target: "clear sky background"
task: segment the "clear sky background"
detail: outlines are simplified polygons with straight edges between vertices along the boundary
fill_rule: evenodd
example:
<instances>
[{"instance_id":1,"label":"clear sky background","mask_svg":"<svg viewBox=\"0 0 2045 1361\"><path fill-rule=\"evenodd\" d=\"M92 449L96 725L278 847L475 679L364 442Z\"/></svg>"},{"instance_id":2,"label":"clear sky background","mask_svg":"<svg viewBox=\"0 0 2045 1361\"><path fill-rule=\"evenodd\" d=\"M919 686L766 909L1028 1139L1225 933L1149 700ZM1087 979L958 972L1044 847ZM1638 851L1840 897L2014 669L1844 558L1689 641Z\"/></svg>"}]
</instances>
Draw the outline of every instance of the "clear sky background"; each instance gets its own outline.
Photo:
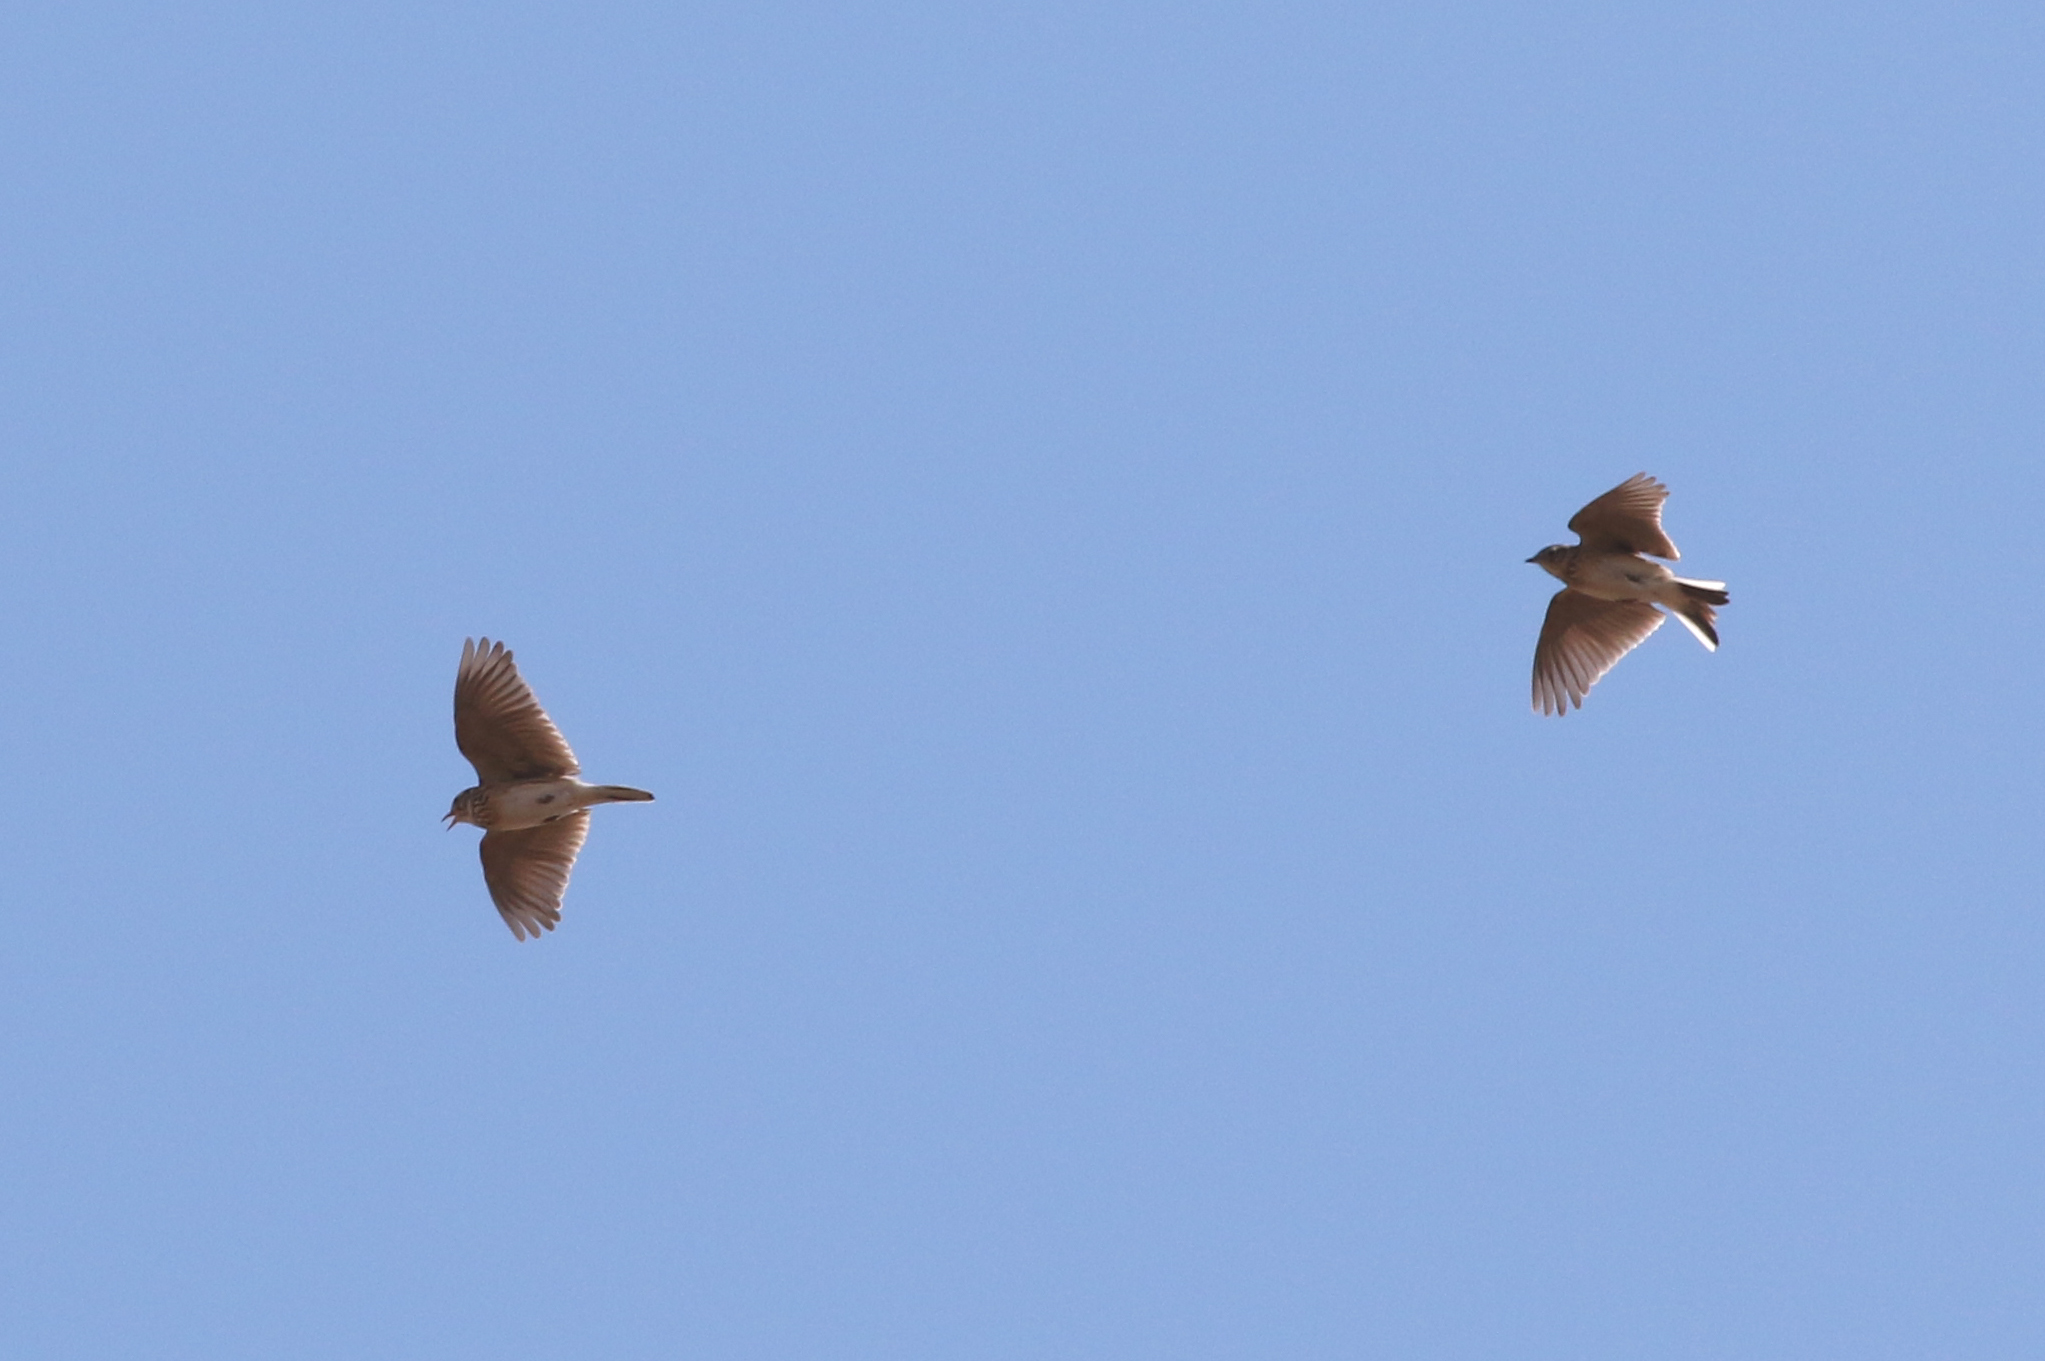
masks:
<instances>
[{"instance_id":1,"label":"clear sky background","mask_svg":"<svg viewBox=\"0 0 2045 1361\"><path fill-rule=\"evenodd\" d=\"M49 1358L2004 1358L2045 1350L2045 947L2038 840L2045 406L2045 16L2016 4L18 4L0 24L0 675L11 776L0 970L0 1347ZM558 934L518 945L484 895L471 831L437 822L472 773L453 748L448 699L463 636L504 637L594 778L654 789L658 803L599 811ZM1732 583L1717 656L1667 626L1562 721L1529 712L1528 664L1552 580L1524 562L1589 498L1641 469L1664 478L1685 569Z\"/></svg>"}]
</instances>

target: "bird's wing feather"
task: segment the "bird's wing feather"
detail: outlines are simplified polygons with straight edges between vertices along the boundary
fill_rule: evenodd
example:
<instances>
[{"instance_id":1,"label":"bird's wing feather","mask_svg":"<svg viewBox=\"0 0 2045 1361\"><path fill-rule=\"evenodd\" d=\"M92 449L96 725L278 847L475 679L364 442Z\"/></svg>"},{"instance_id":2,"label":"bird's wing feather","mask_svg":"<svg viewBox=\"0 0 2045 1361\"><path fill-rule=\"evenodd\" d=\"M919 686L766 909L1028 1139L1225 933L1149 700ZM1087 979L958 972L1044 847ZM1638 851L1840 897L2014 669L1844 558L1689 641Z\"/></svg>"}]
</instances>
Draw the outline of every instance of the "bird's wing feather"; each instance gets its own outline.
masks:
<instances>
[{"instance_id":1,"label":"bird's wing feather","mask_svg":"<svg viewBox=\"0 0 2045 1361\"><path fill-rule=\"evenodd\" d=\"M1579 535L1585 547L1597 550L1639 553L1674 561L1680 554L1661 527L1661 509L1668 495L1667 487L1645 473L1638 474L1587 504L1569 522L1568 528Z\"/></svg>"},{"instance_id":2,"label":"bird's wing feather","mask_svg":"<svg viewBox=\"0 0 2045 1361\"><path fill-rule=\"evenodd\" d=\"M585 808L553 822L514 831L486 833L480 843L480 854L486 885L505 922L521 941L555 928L560 919L560 908L576 857L586 838L589 814Z\"/></svg>"},{"instance_id":3,"label":"bird's wing feather","mask_svg":"<svg viewBox=\"0 0 2045 1361\"><path fill-rule=\"evenodd\" d=\"M1564 714L1571 705L1579 707L1592 686L1624 656L1658 628L1666 617L1652 605L1638 601L1607 602L1566 587L1552 597L1538 641L1533 670L1533 708L1544 714Z\"/></svg>"},{"instance_id":4,"label":"bird's wing feather","mask_svg":"<svg viewBox=\"0 0 2045 1361\"><path fill-rule=\"evenodd\" d=\"M512 654L502 643L485 639L465 642L454 694L455 731L458 747L475 768L482 784L577 775L580 767L573 753L517 671Z\"/></svg>"}]
</instances>

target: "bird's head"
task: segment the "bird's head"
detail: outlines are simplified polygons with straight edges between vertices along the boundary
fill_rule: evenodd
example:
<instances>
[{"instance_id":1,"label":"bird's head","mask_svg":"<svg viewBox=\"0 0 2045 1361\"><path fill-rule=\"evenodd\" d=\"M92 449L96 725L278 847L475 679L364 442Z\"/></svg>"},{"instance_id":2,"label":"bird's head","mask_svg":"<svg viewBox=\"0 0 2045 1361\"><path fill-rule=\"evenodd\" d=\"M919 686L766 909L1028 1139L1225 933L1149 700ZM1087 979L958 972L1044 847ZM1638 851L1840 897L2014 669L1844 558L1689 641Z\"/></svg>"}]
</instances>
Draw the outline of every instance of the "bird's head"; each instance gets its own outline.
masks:
<instances>
[{"instance_id":1,"label":"bird's head","mask_svg":"<svg viewBox=\"0 0 2045 1361\"><path fill-rule=\"evenodd\" d=\"M455 797L449 812L445 815L443 820L449 830L457 823L467 823L478 825L475 814L481 793L480 787L466 789Z\"/></svg>"},{"instance_id":2,"label":"bird's head","mask_svg":"<svg viewBox=\"0 0 2045 1361\"><path fill-rule=\"evenodd\" d=\"M1570 546L1560 545L1549 545L1525 561L1538 565L1559 579L1566 579L1565 574L1566 565L1573 555L1574 550Z\"/></svg>"}]
</instances>

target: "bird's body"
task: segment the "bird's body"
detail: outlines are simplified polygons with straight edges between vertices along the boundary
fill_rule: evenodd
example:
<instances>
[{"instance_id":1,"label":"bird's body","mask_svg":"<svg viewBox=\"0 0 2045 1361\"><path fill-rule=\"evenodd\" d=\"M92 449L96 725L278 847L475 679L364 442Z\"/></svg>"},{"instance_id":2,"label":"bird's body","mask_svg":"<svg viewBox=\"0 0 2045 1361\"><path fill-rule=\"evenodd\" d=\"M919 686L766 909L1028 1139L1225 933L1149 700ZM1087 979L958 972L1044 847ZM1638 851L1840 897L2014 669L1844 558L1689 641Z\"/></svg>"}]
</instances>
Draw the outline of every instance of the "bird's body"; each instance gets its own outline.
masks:
<instances>
[{"instance_id":1,"label":"bird's body","mask_svg":"<svg viewBox=\"0 0 2045 1361\"><path fill-rule=\"evenodd\" d=\"M1633 553L1587 553L1581 545L1564 548L1551 559L1552 548L1534 560L1572 589L1601 602L1644 601L1665 606L1704 636L1707 647L1716 648L1715 630L1711 628L1714 617L1685 587L1723 593L1724 584L1678 577L1664 565Z\"/></svg>"},{"instance_id":2,"label":"bird's body","mask_svg":"<svg viewBox=\"0 0 2045 1361\"><path fill-rule=\"evenodd\" d=\"M1664 618L1657 604L1676 616L1709 651L1718 647L1714 607L1729 603L1725 583L1680 577L1650 556L1676 560L1680 555L1660 526L1660 509L1668 494L1665 486L1641 473L1585 506L1568 524L1581 538L1577 546L1551 545L1528 559L1565 583L1551 601L1535 654L1532 703L1538 712L1559 715L1580 704L1592 685L1622 657L1659 627Z\"/></svg>"},{"instance_id":3,"label":"bird's body","mask_svg":"<svg viewBox=\"0 0 2045 1361\"><path fill-rule=\"evenodd\" d=\"M590 785L572 777L538 779L474 787L456 796L463 815L455 819L500 833L521 830L560 820L567 814L602 803L651 800L652 795L628 787Z\"/></svg>"},{"instance_id":4,"label":"bird's body","mask_svg":"<svg viewBox=\"0 0 2045 1361\"><path fill-rule=\"evenodd\" d=\"M479 784L457 795L445 821L474 824L486 830L479 849L488 889L507 925L521 941L556 927L571 868L586 836L589 807L603 803L653 800L652 794L625 786L591 785L580 780L577 759L516 670L511 651L486 639L466 641L456 683L454 711L458 747L476 768Z\"/></svg>"}]
</instances>

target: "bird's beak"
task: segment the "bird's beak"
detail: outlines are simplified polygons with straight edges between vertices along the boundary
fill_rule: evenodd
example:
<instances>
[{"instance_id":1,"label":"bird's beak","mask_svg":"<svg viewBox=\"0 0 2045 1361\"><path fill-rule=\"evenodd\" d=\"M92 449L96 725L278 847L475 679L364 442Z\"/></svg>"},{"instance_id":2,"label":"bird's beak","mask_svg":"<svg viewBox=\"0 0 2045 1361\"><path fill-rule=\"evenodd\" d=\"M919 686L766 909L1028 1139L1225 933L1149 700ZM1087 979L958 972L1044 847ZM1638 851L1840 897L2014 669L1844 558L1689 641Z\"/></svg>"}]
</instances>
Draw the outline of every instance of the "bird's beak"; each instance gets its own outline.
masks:
<instances>
[{"instance_id":1,"label":"bird's beak","mask_svg":"<svg viewBox=\"0 0 2045 1361\"><path fill-rule=\"evenodd\" d=\"M451 811L442 818L446 829L450 831L455 824L456 814Z\"/></svg>"},{"instance_id":2,"label":"bird's beak","mask_svg":"<svg viewBox=\"0 0 2045 1361\"><path fill-rule=\"evenodd\" d=\"M1525 560L1525 562L1531 564L1539 562L1540 555L1537 554Z\"/></svg>"}]
</instances>

